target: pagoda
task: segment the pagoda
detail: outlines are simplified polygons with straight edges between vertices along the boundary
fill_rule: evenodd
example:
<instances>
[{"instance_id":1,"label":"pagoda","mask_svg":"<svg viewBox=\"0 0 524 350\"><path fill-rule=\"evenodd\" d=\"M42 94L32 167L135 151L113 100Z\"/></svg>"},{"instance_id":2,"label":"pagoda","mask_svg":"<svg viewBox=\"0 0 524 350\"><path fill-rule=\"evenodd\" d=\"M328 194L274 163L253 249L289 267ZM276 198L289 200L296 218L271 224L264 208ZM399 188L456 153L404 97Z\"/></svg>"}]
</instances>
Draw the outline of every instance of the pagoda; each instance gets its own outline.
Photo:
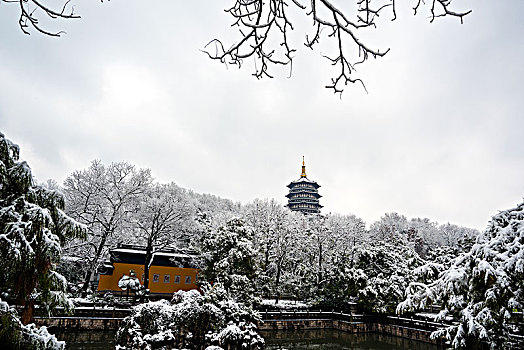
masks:
<instances>
[{"instance_id":1,"label":"pagoda","mask_svg":"<svg viewBox=\"0 0 524 350\"><path fill-rule=\"evenodd\" d=\"M302 171L299 179L290 183L287 187L289 188L289 192L286 196L288 199L287 207L293 211L299 211L303 213L319 213L322 207L319 203L319 198L322 196L317 192L320 185L315 182L308 179L306 175L305 164L304 158L303 156Z\"/></svg>"}]
</instances>

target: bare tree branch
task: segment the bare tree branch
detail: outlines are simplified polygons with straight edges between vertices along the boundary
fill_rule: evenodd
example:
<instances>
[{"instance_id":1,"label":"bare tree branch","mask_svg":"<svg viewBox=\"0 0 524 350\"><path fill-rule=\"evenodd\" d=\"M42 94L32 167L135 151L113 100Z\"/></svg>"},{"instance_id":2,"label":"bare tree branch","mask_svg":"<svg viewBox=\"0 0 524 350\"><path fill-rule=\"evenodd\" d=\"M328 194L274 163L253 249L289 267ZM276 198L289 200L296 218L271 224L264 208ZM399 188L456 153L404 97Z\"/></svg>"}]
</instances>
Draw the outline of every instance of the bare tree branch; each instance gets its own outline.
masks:
<instances>
[{"instance_id":1,"label":"bare tree branch","mask_svg":"<svg viewBox=\"0 0 524 350\"><path fill-rule=\"evenodd\" d=\"M69 19L80 18L80 16L76 15L74 11L74 7L70 5L70 0L67 0L64 4L61 10L55 10L51 8L46 4L38 0L1 0L2 2L9 3L17 3L20 9L19 26L23 33L30 35L30 29L31 27L38 32L49 36L58 37L66 32L63 31L53 32L46 29L41 26L38 16L42 14L50 19Z\"/></svg>"},{"instance_id":2,"label":"bare tree branch","mask_svg":"<svg viewBox=\"0 0 524 350\"><path fill-rule=\"evenodd\" d=\"M389 50L372 49L360 39L361 33L369 28L377 28L379 15L390 12L392 21L396 20L397 16L396 0L355 0L356 14L353 14L344 7L332 0L310 0L308 7L298 0L234 0L234 5L225 11L234 18L233 27L238 27L241 39L227 50L220 39L214 39L204 47L204 51L210 58L226 64L235 64L241 68L244 58L254 58L255 68L254 76L258 78L273 76L269 73L269 67L277 65L292 65L295 49L289 44L288 35L294 29L291 19L286 10L291 6L313 19L313 35L305 34L305 46L313 50L322 40L333 41L337 51L335 55L324 55L332 65L338 67L339 72L326 87L341 95L346 84L359 82L366 89L361 79L355 77L355 65L363 63L370 57L375 58L384 56ZM422 6L429 6L431 23L437 18L449 16L459 18L461 22L472 11L458 12L451 10L452 0L429 0L427 4L422 0L415 0L414 12L415 16ZM327 28L327 36L322 35ZM351 2L346 0L346 4Z\"/></svg>"},{"instance_id":3,"label":"bare tree branch","mask_svg":"<svg viewBox=\"0 0 524 350\"><path fill-rule=\"evenodd\" d=\"M361 40L361 34L369 28L377 28L379 15L390 12L392 21L397 18L396 0L337 0L310 0L309 5L305 5L302 0L234 0L233 6L225 10L233 19L232 26L238 28L241 40L227 48L220 39L216 38L210 41L202 50L211 58L227 65L231 64L241 67L247 57L254 60L255 71L253 75L258 78L273 77L269 71L272 66L289 66L289 74L291 75L295 50L289 40L289 34L295 29L288 11L290 7L313 19L313 35L305 35L305 46L313 50L322 40L332 42L336 50L335 54L325 55L334 66L338 67L338 72L326 87L332 89L336 93L341 93L349 82L359 82L365 87L361 79L355 77L355 65L363 63L370 57L375 58L384 56L389 50L372 49ZM19 26L24 33L29 35L31 29L46 35L57 37L64 33L63 31L53 32L43 27L39 20L42 16L51 20L79 18L69 0L65 1L61 9L56 10L47 5L45 0L0 0L1 2L17 4L20 9ZM430 24L437 18L449 16L459 18L461 23L471 10L463 12L456 11L451 8L452 0L412 0L417 3L413 8L415 16L424 5L429 8ZM356 6L356 14L349 11L347 6L341 4L352 4Z\"/></svg>"}]
</instances>

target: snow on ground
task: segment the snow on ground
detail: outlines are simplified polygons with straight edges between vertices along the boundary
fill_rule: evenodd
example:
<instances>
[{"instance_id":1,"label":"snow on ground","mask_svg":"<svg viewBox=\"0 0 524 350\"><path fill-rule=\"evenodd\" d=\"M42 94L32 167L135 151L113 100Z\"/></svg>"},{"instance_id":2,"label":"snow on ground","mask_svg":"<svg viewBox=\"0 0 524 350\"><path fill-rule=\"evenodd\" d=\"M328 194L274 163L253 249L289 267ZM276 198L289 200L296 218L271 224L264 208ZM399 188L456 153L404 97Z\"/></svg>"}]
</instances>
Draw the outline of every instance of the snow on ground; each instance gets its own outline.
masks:
<instances>
[{"instance_id":1,"label":"snow on ground","mask_svg":"<svg viewBox=\"0 0 524 350\"><path fill-rule=\"evenodd\" d=\"M309 307L310 305L302 301L286 300L279 300L277 304L275 303L277 299L263 299L261 305L263 307L272 307L282 309L298 309L296 308L304 309Z\"/></svg>"}]
</instances>

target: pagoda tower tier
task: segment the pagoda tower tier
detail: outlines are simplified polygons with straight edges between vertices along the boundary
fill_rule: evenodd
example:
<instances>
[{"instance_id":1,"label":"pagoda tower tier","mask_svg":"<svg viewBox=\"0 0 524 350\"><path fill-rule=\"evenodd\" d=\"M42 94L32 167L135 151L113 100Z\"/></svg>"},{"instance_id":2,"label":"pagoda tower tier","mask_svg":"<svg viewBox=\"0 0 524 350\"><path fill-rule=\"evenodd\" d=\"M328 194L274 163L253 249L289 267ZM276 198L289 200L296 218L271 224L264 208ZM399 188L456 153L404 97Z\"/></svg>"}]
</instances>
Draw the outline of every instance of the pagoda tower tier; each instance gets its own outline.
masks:
<instances>
[{"instance_id":1,"label":"pagoda tower tier","mask_svg":"<svg viewBox=\"0 0 524 350\"><path fill-rule=\"evenodd\" d=\"M286 196L288 199L288 203L286 206L293 211L299 211L303 213L320 213L320 210L323 206L319 204L319 198L322 197L318 192L319 184L307 178L304 159L303 159L301 175L299 179L288 184L289 192Z\"/></svg>"}]
</instances>

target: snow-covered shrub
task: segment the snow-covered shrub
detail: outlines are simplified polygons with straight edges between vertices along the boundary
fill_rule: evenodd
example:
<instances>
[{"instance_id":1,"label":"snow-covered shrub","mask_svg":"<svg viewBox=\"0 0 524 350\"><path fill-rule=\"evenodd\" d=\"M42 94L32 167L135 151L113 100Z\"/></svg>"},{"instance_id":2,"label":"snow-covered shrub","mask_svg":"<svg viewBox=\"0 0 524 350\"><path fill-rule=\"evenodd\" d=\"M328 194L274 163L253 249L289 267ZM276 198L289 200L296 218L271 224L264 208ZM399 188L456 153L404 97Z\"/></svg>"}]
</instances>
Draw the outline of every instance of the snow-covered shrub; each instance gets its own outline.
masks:
<instances>
[{"instance_id":1,"label":"snow-covered shrub","mask_svg":"<svg viewBox=\"0 0 524 350\"><path fill-rule=\"evenodd\" d=\"M3 348L12 349L35 350L61 350L65 348L65 342L56 340L56 337L50 334L45 326L41 327L38 327L33 324L23 325L20 321L15 309L0 299L0 343Z\"/></svg>"},{"instance_id":2,"label":"snow-covered shrub","mask_svg":"<svg viewBox=\"0 0 524 350\"><path fill-rule=\"evenodd\" d=\"M256 326L252 323L245 323L243 322L237 325L230 321L228 325L217 333L208 334L208 339L210 339L211 343L218 344L223 348L228 349L261 349L264 345L264 341L257 332Z\"/></svg>"},{"instance_id":3,"label":"snow-covered shrub","mask_svg":"<svg viewBox=\"0 0 524 350\"><path fill-rule=\"evenodd\" d=\"M410 285L406 292L406 299L398 305L397 312L413 311L434 302L441 303L443 308L439 315L440 320L451 315L457 323L433 333L434 337L444 336L449 340L454 348L474 348L480 342L487 342L493 349L508 348L513 344L509 333L524 331L523 326L512 322L511 311L516 310L522 311L524 304L524 202L515 208L503 211L493 217L483 235L479 236L469 252L457 258L449 269L443 272L436 281L428 284L416 283Z\"/></svg>"},{"instance_id":4,"label":"snow-covered shrub","mask_svg":"<svg viewBox=\"0 0 524 350\"><path fill-rule=\"evenodd\" d=\"M259 349L263 347L264 341L258 334L254 323L259 315L246 306L231 299L225 289L219 284L214 285L204 284L202 288L203 294L195 290L185 292L179 291L175 293L171 302L163 301L146 303L135 307L132 314L125 318L117 334L116 341L119 348L148 349L159 348L163 346L170 348L203 348L209 345L234 348Z\"/></svg>"}]
</instances>

